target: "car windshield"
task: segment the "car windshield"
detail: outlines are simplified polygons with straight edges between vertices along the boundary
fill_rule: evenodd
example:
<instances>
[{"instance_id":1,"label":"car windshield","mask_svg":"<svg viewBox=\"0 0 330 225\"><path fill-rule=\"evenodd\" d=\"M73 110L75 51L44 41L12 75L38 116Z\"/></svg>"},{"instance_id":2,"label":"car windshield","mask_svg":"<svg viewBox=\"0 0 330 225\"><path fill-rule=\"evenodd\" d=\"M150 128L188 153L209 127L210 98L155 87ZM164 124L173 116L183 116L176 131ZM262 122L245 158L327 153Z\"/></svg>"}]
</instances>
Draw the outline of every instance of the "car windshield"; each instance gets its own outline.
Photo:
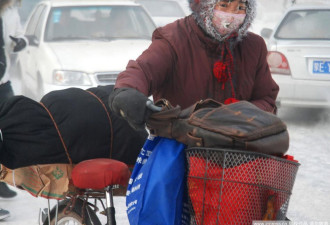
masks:
<instances>
[{"instance_id":1,"label":"car windshield","mask_svg":"<svg viewBox=\"0 0 330 225\"><path fill-rule=\"evenodd\" d=\"M142 5L150 12L151 16L158 17L184 17L185 15L183 11L177 2L173 1L162 1L142 0L138 0L137 3L139 3Z\"/></svg>"},{"instance_id":2,"label":"car windshield","mask_svg":"<svg viewBox=\"0 0 330 225\"><path fill-rule=\"evenodd\" d=\"M154 24L143 8L140 6L72 6L68 7L57 7L52 9L48 18L45 33L45 41L79 40L87 39L98 40L125 39L129 38L140 39L151 39L152 32L155 28Z\"/></svg>"},{"instance_id":3,"label":"car windshield","mask_svg":"<svg viewBox=\"0 0 330 225\"><path fill-rule=\"evenodd\" d=\"M284 19L277 30L275 37L279 39L330 39L330 31L329 27L330 15L330 10L296 10L298 11L293 11L288 14Z\"/></svg>"}]
</instances>

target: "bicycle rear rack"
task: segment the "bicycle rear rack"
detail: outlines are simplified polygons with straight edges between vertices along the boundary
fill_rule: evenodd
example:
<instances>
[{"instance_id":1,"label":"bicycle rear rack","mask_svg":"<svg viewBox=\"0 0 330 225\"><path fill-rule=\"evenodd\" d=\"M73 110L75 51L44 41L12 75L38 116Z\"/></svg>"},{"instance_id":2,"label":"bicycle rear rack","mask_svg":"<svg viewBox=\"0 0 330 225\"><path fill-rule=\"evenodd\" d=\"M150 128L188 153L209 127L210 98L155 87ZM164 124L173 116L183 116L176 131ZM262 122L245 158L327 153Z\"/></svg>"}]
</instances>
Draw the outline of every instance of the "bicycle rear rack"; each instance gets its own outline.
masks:
<instances>
[{"instance_id":1,"label":"bicycle rear rack","mask_svg":"<svg viewBox=\"0 0 330 225\"><path fill-rule=\"evenodd\" d=\"M119 188L119 185L126 186L130 175L129 167L124 163L110 159L92 159L90 160L82 161L74 167L71 174L72 176L72 182L76 190L74 193L67 195L67 199L71 199L70 200L64 210L72 210L75 206L76 200L79 199L83 201L82 210L82 219L85 220L84 213L88 207L94 207L94 212L99 211L96 205L97 199L101 203L104 210L104 213L107 217L107 225L116 225L115 214L115 210L113 198L113 189ZM50 199L48 199L48 208L39 211L39 223L45 224L47 217L50 225L52 215L50 209ZM57 201L55 212L55 225L57 225L58 217L58 211L59 201ZM89 199L94 199L95 203L94 205L89 202ZM105 206L102 200L105 198L106 204Z\"/></svg>"}]
</instances>

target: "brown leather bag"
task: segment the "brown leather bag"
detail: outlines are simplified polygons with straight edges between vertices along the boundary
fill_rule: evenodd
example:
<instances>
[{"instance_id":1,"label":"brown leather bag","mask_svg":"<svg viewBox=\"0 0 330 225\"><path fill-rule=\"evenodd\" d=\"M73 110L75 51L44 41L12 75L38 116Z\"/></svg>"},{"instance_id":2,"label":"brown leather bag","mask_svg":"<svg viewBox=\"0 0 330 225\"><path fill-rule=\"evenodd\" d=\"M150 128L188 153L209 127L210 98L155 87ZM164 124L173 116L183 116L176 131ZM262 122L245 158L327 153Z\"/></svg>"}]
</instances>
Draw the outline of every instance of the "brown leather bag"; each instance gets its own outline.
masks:
<instances>
[{"instance_id":1,"label":"brown leather bag","mask_svg":"<svg viewBox=\"0 0 330 225\"><path fill-rule=\"evenodd\" d=\"M241 101L227 105L222 104L211 99L209 99L198 102L192 106L182 110L180 106L173 107L167 100L161 99L154 104L162 107L162 111L151 115L147 122L147 126L153 134L160 136L174 139L185 144L189 147L201 147L224 148L245 150L264 153L278 156L282 155L288 150L289 144L289 137L286 125L276 115L263 111L251 103L245 101Z\"/></svg>"}]
</instances>

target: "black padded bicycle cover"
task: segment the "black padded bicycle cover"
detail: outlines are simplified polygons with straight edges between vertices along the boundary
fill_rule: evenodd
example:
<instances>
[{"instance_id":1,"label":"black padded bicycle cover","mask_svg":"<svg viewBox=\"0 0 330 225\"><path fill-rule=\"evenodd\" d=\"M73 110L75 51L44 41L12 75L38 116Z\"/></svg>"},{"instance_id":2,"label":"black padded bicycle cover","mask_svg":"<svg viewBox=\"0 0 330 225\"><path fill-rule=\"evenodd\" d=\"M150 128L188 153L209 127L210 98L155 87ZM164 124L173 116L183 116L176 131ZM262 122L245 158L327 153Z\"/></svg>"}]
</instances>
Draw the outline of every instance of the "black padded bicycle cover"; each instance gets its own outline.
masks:
<instances>
[{"instance_id":1,"label":"black padded bicycle cover","mask_svg":"<svg viewBox=\"0 0 330 225\"><path fill-rule=\"evenodd\" d=\"M64 90L54 91L47 94L40 101L49 110L50 114L47 111L40 103L23 96L16 96L1 105L0 106L0 127L3 139L0 143L0 163L11 169L39 164L69 163L69 156L74 164L87 159L98 158L111 158L124 162L129 165L134 165L137 156L147 136L147 131L142 131L138 132L132 129L126 121L115 115L111 112L108 106L108 97L114 86L100 86L86 90L75 88L69 88ZM65 152L64 144L67 149L67 153ZM50 118L52 114L54 121ZM111 124L108 116L109 115L111 119Z\"/></svg>"}]
</instances>

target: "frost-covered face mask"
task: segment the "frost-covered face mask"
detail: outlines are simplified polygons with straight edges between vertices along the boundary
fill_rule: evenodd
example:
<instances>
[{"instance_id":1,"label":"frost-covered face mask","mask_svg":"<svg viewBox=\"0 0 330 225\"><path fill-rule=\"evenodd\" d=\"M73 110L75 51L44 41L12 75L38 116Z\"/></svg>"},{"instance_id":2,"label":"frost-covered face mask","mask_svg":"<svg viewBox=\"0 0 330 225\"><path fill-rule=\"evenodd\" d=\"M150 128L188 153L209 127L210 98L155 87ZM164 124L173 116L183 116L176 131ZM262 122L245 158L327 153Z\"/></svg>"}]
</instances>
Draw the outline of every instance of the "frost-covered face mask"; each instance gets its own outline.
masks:
<instances>
[{"instance_id":1,"label":"frost-covered face mask","mask_svg":"<svg viewBox=\"0 0 330 225\"><path fill-rule=\"evenodd\" d=\"M246 16L246 14L239 14L229 13L214 9L213 13L213 17L212 22L214 26L214 28L218 31L220 35L224 36L238 30L243 23Z\"/></svg>"}]
</instances>

